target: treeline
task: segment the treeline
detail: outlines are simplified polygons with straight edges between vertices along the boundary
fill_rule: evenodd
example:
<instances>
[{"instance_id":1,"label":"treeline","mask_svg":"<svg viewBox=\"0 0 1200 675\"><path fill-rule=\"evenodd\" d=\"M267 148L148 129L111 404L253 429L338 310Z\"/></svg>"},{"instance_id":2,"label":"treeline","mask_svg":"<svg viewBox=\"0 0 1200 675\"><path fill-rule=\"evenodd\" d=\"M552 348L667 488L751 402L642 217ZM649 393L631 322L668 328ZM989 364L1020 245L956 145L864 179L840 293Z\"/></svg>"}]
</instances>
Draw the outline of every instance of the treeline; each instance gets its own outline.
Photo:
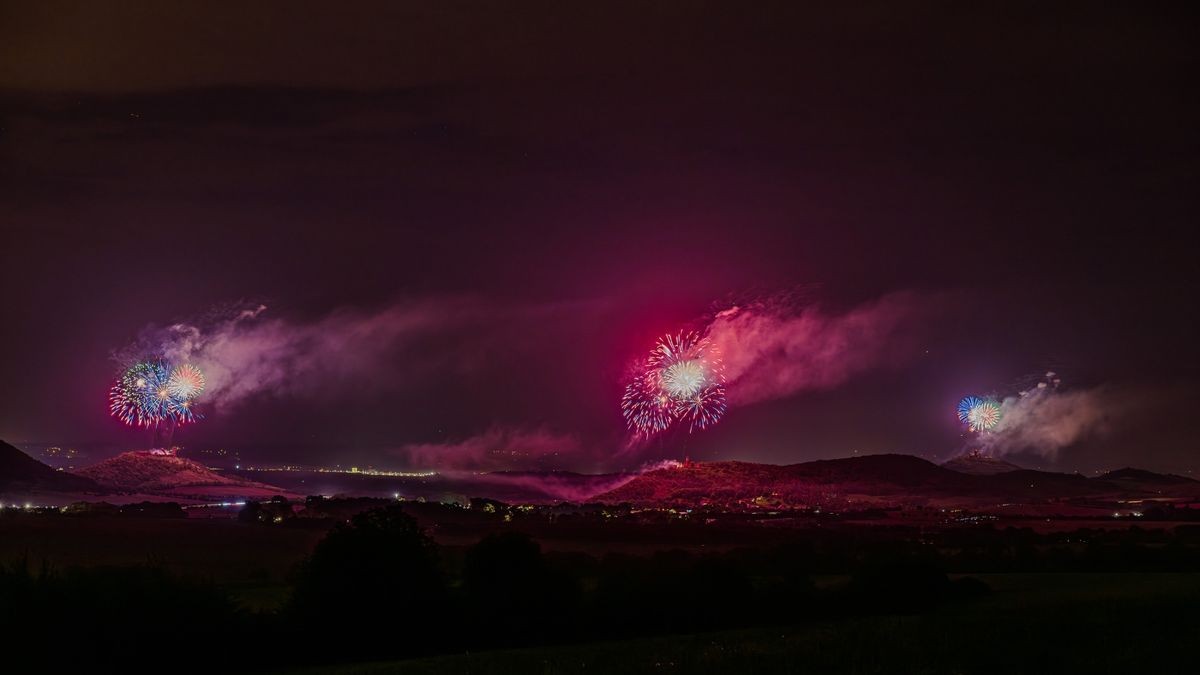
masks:
<instances>
[{"instance_id":1,"label":"treeline","mask_svg":"<svg viewBox=\"0 0 1200 675\"><path fill-rule=\"evenodd\" d=\"M102 502L79 502L63 507L49 507L43 506L27 508L9 508L0 510L0 518L19 518L36 517L105 518L114 517L137 518L187 518L187 513L178 502L158 502L144 501L135 503L115 504Z\"/></svg>"}]
</instances>

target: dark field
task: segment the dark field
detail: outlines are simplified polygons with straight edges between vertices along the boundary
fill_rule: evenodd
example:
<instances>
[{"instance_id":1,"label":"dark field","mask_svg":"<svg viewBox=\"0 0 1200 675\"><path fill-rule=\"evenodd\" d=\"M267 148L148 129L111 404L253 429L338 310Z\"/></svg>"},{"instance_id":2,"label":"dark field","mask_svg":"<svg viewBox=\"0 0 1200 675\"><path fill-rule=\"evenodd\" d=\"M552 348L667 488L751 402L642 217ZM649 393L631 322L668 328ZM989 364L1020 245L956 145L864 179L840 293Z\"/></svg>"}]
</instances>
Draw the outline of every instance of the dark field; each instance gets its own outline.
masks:
<instances>
[{"instance_id":1,"label":"dark field","mask_svg":"<svg viewBox=\"0 0 1200 675\"><path fill-rule=\"evenodd\" d=\"M395 673L400 675L546 673L788 673L811 672L885 673L1193 673L1191 647L1200 636L1193 612L1200 599L1200 574L1070 574L977 575L994 589L993 595L966 605L947 607L917 615L866 616L771 627L551 648L513 650L396 662L286 671L295 673L365 675Z\"/></svg>"},{"instance_id":2,"label":"dark field","mask_svg":"<svg viewBox=\"0 0 1200 675\"><path fill-rule=\"evenodd\" d=\"M253 528L229 519L95 519L48 517L0 518L0 559L9 560L25 555L37 562L44 560L55 566L135 565L150 562L182 575L205 577L220 583L239 582L265 575L272 579L281 580L288 566L301 559L324 534L323 529L283 528Z\"/></svg>"},{"instance_id":3,"label":"dark field","mask_svg":"<svg viewBox=\"0 0 1200 675\"><path fill-rule=\"evenodd\" d=\"M195 655L193 667L228 672L396 673L927 672L1129 672L1139 665L1160 672L1180 672L1184 652L1200 635L1192 614L1200 597L1200 527L1192 523L1059 521L1043 529L1036 520L943 525L918 519L843 520L836 517L773 520L730 514L690 518L667 512L610 513L561 507L545 511L478 500L468 510L455 505L354 499L317 501L312 516L275 519L272 502L246 510L259 518L71 516L57 511L7 511L0 519L0 600L10 632L30 629L19 621L54 622L66 614L79 623L70 636L99 654L123 654L129 640L161 659L176 631L197 643L223 645L222 651ZM280 652L278 644L303 645Z\"/></svg>"},{"instance_id":4,"label":"dark field","mask_svg":"<svg viewBox=\"0 0 1200 675\"><path fill-rule=\"evenodd\" d=\"M229 519L91 519L35 516L0 518L0 563L26 558L34 565L47 564L54 568L152 565L186 578L207 580L226 590L232 597L252 609L276 608L286 598L286 578L292 567L306 555L324 534L324 529L274 528L250 527Z\"/></svg>"}]
</instances>

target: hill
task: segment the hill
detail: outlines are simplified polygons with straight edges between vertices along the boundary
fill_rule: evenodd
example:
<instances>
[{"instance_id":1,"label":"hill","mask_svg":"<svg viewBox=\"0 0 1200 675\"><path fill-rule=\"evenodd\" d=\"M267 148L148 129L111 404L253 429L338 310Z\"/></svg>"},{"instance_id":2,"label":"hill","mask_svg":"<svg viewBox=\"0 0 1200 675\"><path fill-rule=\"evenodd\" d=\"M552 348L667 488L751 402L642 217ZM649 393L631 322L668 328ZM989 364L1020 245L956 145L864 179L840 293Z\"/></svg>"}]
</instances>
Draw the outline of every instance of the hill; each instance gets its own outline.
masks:
<instances>
[{"instance_id":1,"label":"hill","mask_svg":"<svg viewBox=\"0 0 1200 675\"><path fill-rule=\"evenodd\" d=\"M1142 481L1136 484L1122 479L1088 478L1081 475L1028 470L1017 468L988 474L959 472L909 455L876 455L782 466L737 462L712 462L651 471L592 499L607 503L627 502L636 506L695 508L711 506L736 509L817 508L924 506L988 508L1007 503L1039 504L1067 499L1090 498L1106 499L1166 492ZM1187 482L1186 487L1200 483L1174 476Z\"/></svg>"},{"instance_id":2,"label":"hill","mask_svg":"<svg viewBox=\"0 0 1200 675\"><path fill-rule=\"evenodd\" d=\"M264 491L284 492L272 486L237 477L222 475L193 460L172 455L153 454L147 451L130 451L80 470L78 474L115 491L153 493L176 492L185 488L208 488L202 491L224 494L235 494L242 490L249 494Z\"/></svg>"},{"instance_id":3,"label":"hill","mask_svg":"<svg viewBox=\"0 0 1200 675\"><path fill-rule=\"evenodd\" d=\"M103 492L101 486L87 478L56 470L34 459L10 444L0 441L0 490L22 491L27 490L65 492Z\"/></svg>"},{"instance_id":4,"label":"hill","mask_svg":"<svg viewBox=\"0 0 1200 675\"><path fill-rule=\"evenodd\" d=\"M1173 474L1162 474L1135 468L1127 467L1103 474L1098 478L1123 489L1141 491L1157 495L1182 497L1187 496L1200 496L1200 482L1190 478Z\"/></svg>"},{"instance_id":5,"label":"hill","mask_svg":"<svg viewBox=\"0 0 1200 675\"><path fill-rule=\"evenodd\" d=\"M784 466L738 462L701 463L647 472L617 488L593 498L597 501L612 503L628 502L639 505L667 505L691 508L705 506L785 508L839 506L849 502L889 504L906 501L915 496L958 494L973 488L972 477L954 472L913 456L890 454L821 461Z\"/></svg>"},{"instance_id":6,"label":"hill","mask_svg":"<svg viewBox=\"0 0 1200 675\"><path fill-rule=\"evenodd\" d=\"M821 460L785 467L793 477L820 484L839 485L848 490L858 487L869 488L871 492L882 493L909 492L916 490L931 490L937 492L954 492L970 486L971 482L960 474L914 456L898 454L882 454L831 460Z\"/></svg>"},{"instance_id":7,"label":"hill","mask_svg":"<svg viewBox=\"0 0 1200 675\"><path fill-rule=\"evenodd\" d=\"M1110 496L1125 492L1120 487L1101 479L1089 478L1081 475L1021 469L1020 470L979 477L988 493L1005 499L1022 500L1042 500L1088 496Z\"/></svg>"},{"instance_id":8,"label":"hill","mask_svg":"<svg viewBox=\"0 0 1200 675\"><path fill-rule=\"evenodd\" d=\"M1103 474L1100 478L1111 482L1126 482L1144 484L1167 485L1200 484L1200 481L1174 474L1161 474L1145 470L1127 467Z\"/></svg>"},{"instance_id":9,"label":"hill","mask_svg":"<svg viewBox=\"0 0 1200 675\"><path fill-rule=\"evenodd\" d=\"M1024 468L1007 461L977 452L971 452L959 456L941 464L942 467L961 473L973 475L992 475L1020 470Z\"/></svg>"}]
</instances>

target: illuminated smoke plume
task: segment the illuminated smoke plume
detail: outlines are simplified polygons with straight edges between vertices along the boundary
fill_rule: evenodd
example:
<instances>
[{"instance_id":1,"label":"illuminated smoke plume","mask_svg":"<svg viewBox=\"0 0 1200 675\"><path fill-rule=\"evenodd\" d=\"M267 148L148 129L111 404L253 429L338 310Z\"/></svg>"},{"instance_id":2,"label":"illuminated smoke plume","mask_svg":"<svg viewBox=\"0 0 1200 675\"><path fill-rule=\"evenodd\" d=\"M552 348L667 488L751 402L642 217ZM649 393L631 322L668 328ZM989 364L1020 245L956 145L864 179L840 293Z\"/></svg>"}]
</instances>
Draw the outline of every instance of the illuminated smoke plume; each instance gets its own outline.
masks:
<instances>
[{"instance_id":1,"label":"illuminated smoke plume","mask_svg":"<svg viewBox=\"0 0 1200 675\"><path fill-rule=\"evenodd\" d=\"M409 444L397 451L414 467L432 467L440 469L495 470L524 468L528 469L561 463L561 460L581 454L581 444L577 438L571 435L555 433L544 429L514 429L493 427L485 432L465 439L441 443Z\"/></svg>"},{"instance_id":2,"label":"illuminated smoke plume","mask_svg":"<svg viewBox=\"0 0 1200 675\"><path fill-rule=\"evenodd\" d=\"M539 492L554 501L585 501L604 492L615 489L644 473L660 469L670 469L682 466L679 461L665 460L644 463L638 470L604 474L576 474L545 470L557 465L565 458L576 459L581 456L600 459L601 448L586 448L574 435L557 433L546 429L529 429L493 427L483 433L460 440L442 443L410 444L393 453L403 458L415 469L433 469L445 475L469 479L472 484L512 487Z\"/></svg>"},{"instance_id":3,"label":"illuminated smoke plume","mask_svg":"<svg viewBox=\"0 0 1200 675\"><path fill-rule=\"evenodd\" d=\"M1046 379L1035 387L1006 398L1001 402L1000 419L994 428L979 437L983 450L996 456L1020 452L1032 452L1053 459L1061 449L1093 436L1104 434L1115 420L1131 412L1137 406L1137 399L1129 393L1106 387L1072 391L1058 391L1058 377L1053 373L1047 373Z\"/></svg>"},{"instance_id":4,"label":"illuminated smoke plume","mask_svg":"<svg viewBox=\"0 0 1200 675\"><path fill-rule=\"evenodd\" d=\"M195 364L206 376L205 402L215 409L227 408L257 394L318 396L329 391L394 386L399 378L389 366L400 355L413 352L453 326L464 325L479 319L478 311L466 303L445 302L398 304L376 311L340 310L310 322L264 316L265 305L220 313L208 319L147 328L125 352L155 354L170 362ZM409 368L433 367L430 357L408 360Z\"/></svg>"},{"instance_id":5,"label":"illuminated smoke plume","mask_svg":"<svg viewBox=\"0 0 1200 675\"><path fill-rule=\"evenodd\" d=\"M681 468L685 465L678 460L670 459L665 459L646 463L638 470L638 473L647 473L653 471L667 469L676 469Z\"/></svg>"},{"instance_id":6,"label":"illuminated smoke plume","mask_svg":"<svg viewBox=\"0 0 1200 675\"><path fill-rule=\"evenodd\" d=\"M708 328L708 335L723 357L730 405L738 405L779 398L803 391L834 388L855 376L871 370L904 366L917 353L930 321L948 306L948 297L903 292L886 295L876 301L860 305L842 314L825 313L818 307L797 307L786 301L769 301L731 308L717 314Z\"/></svg>"}]
</instances>

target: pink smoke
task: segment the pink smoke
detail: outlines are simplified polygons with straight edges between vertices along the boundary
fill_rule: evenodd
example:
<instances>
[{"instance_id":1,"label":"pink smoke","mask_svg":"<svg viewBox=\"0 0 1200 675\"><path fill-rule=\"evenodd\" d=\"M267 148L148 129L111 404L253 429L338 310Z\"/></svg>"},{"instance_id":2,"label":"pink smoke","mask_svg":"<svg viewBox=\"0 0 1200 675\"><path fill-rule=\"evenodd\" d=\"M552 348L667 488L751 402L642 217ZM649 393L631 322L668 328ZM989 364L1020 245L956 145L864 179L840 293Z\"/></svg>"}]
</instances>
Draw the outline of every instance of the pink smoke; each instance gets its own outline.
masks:
<instances>
[{"instance_id":1,"label":"pink smoke","mask_svg":"<svg viewBox=\"0 0 1200 675\"><path fill-rule=\"evenodd\" d=\"M469 479L472 483L506 487L541 493L547 501L563 501L582 502L619 487L646 472L683 466L677 460L664 460L645 463L636 471L602 474L580 474L547 470L565 459L575 459L590 452L572 435L556 433L546 429L521 429L494 427L485 432L462 440L444 443L414 444L405 446L394 453L405 458L411 466L437 469L440 473L452 476L470 471Z\"/></svg>"},{"instance_id":2,"label":"pink smoke","mask_svg":"<svg viewBox=\"0 0 1200 675\"><path fill-rule=\"evenodd\" d=\"M175 363L193 363L204 372L207 382L203 403L218 409L231 407L254 395L264 393L276 395L313 395L385 387L445 364L437 362L431 353L405 360L405 375L400 379L388 365L455 327L481 320L479 308L467 302L445 301L395 304L376 311L339 310L309 322L263 317L266 307L262 305L225 314L215 319L148 328L127 351L137 359L147 354L160 355Z\"/></svg>"},{"instance_id":3,"label":"pink smoke","mask_svg":"<svg viewBox=\"0 0 1200 675\"><path fill-rule=\"evenodd\" d=\"M552 472L540 473L489 473L472 475L472 480L478 484L516 488L545 495L543 501L554 502L558 501L583 502L596 496L615 489L636 478L639 473L604 474L600 475L568 474Z\"/></svg>"},{"instance_id":4,"label":"pink smoke","mask_svg":"<svg viewBox=\"0 0 1200 675\"><path fill-rule=\"evenodd\" d=\"M405 457L411 466L469 470L510 470L520 468L541 468L547 465L559 464L562 460L578 456L582 449L579 439L572 435L556 433L545 429L516 429L493 427L483 433L461 440L443 443L409 444L398 450L397 454Z\"/></svg>"},{"instance_id":5,"label":"pink smoke","mask_svg":"<svg viewBox=\"0 0 1200 675\"><path fill-rule=\"evenodd\" d=\"M836 387L854 376L874 369L899 367L910 361L917 352L930 320L948 306L948 297L901 292L886 295L876 301L861 305L841 314L826 314L817 307L797 308L784 301L765 302L746 307L734 307L718 313L709 327L709 336L723 356L731 406L784 397L801 391Z\"/></svg>"}]
</instances>

